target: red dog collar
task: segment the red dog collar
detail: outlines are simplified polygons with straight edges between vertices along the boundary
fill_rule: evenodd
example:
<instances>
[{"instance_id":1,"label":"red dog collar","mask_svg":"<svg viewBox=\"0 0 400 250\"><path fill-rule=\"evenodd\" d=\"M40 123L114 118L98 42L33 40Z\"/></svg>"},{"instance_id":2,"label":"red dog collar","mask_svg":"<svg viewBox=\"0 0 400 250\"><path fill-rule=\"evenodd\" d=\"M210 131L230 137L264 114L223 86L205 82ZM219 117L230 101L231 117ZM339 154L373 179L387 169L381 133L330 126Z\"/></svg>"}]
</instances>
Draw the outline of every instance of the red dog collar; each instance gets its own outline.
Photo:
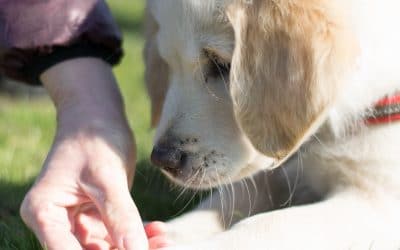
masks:
<instances>
[{"instance_id":1,"label":"red dog collar","mask_svg":"<svg viewBox=\"0 0 400 250\"><path fill-rule=\"evenodd\" d=\"M396 121L400 121L400 92L398 92L393 95L389 96L388 96L378 101L375 105L370 114L366 116L365 121L367 125L378 125L386 123L388 123Z\"/></svg>"}]
</instances>

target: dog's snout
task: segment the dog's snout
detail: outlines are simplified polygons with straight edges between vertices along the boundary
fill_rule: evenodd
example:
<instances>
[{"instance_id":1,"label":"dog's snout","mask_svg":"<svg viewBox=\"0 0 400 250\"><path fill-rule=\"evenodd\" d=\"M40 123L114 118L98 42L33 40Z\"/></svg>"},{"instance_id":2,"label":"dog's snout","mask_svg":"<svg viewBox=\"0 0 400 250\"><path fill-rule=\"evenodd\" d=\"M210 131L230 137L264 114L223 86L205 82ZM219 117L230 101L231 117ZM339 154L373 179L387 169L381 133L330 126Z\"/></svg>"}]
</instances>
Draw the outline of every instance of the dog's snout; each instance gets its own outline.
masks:
<instances>
[{"instance_id":1,"label":"dog's snout","mask_svg":"<svg viewBox=\"0 0 400 250\"><path fill-rule=\"evenodd\" d=\"M177 148L173 147L157 146L155 146L151 154L151 162L155 165L164 169L170 172L176 172L183 167L186 157L187 159L187 154L181 150Z\"/></svg>"}]
</instances>

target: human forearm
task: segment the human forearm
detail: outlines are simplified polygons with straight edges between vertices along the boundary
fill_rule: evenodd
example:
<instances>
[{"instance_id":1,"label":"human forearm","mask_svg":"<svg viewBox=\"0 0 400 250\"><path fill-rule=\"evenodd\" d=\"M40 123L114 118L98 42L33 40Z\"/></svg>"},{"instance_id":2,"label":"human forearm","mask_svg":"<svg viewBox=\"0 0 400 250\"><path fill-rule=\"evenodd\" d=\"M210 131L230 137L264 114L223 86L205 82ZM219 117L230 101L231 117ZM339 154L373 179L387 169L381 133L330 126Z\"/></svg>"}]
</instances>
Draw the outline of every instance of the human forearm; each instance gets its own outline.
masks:
<instances>
[{"instance_id":1,"label":"human forearm","mask_svg":"<svg viewBox=\"0 0 400 250\"><path fill-rule=\"evenodd\" d=\"M110 123L125 121L125 117L122 99L110 66L99 59L93 58L80 58L63 62L54 66L43 73L41 79L56 107L59 119L73 118L72 122L76 123L93 121L92 119L107 119Z\"/></svg>"}]
</instances>

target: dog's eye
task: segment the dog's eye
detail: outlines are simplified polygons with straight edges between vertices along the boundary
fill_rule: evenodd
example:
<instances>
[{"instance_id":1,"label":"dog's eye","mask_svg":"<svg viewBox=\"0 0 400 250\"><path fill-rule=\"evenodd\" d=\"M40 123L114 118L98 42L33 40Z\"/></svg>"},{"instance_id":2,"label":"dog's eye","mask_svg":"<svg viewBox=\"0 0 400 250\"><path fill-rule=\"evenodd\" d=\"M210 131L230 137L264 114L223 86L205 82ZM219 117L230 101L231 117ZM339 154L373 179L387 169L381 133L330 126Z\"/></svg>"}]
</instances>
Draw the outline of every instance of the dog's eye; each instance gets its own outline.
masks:
<instances>
[{"instance_id":1,"label":"dog's eye","mask_svg":"<svg viewBox=\"0 0 400 250\"><path fill-rule=\"evenodd\" d=\"M230 72L230 68L231 66L230 62L224 60L220 57L211 51L205 50L205 54L209 62L207 66L206 77L206 79L211 78L222 78L226 80L228 77Z\"/></svg>"}]
</instances>

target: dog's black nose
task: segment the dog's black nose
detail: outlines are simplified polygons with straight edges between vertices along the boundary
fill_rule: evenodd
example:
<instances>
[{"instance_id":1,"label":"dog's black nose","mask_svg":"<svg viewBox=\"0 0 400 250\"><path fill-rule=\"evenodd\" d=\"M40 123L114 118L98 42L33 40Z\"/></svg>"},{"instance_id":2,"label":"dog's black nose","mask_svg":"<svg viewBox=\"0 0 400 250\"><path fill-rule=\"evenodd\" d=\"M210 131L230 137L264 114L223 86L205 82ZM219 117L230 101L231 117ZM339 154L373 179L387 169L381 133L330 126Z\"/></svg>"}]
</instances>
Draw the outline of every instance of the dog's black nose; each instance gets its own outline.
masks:
<instances>
[{"instance_id":1,"label":"dog's black nose","mask_svg":"<svg viewBox=\"0 0 400 250\"><path fill-rule=\"evenodd\" d=\"M151 162L155 165L164 169L172 173L175 173L184 166L187 155L185 152L176 148L171 147L155 146L151 154Z\"/></svg>"}]
</instances>

